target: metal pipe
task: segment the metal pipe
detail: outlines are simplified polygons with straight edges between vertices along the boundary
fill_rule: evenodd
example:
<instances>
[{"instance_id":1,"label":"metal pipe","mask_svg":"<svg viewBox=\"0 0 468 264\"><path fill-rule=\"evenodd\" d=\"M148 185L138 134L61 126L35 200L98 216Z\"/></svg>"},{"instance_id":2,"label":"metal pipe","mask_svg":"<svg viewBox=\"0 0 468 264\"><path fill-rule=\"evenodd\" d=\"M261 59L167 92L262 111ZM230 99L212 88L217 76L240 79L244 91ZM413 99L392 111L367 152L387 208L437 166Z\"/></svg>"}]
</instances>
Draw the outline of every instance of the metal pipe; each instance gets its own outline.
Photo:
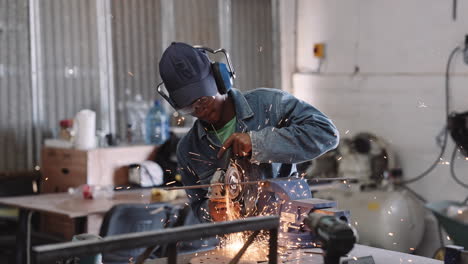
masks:
<instances>
[{"instance_id":1,"label":"metal pipe","mask_svg":"<svg viewBox=\"0 0 468 264\"><path fill-rule=\"evenodd\" d=\"M269 179L254 181L250 181L235 183L226 184L224 183L217 183L198 185L192 185L176 187L172 187L162 188L165 190L179 190L192 189L207 188L214 186L233 185L255 185L261 183L265 183L271 181L286 181L289 179L287 178L278 178L274 179ZM306 179L309 183L313 183L338 181L348 181L352 182L358 180L355 178L315 178L313 179Z\"/></svg>"},{"instance_id":2,"label":"metal pipe","mask_svg":"<svg viewBox=\"0 0 468 264\"><path fill-rule=\"evenodd\" d=\"M270 229L269 232L269 250L268 259L269 259L268 263L271 264L275 264L278 262L278 258L277 254L278 250L278 230L277 228L275 229Z\"/></svg>"},{"instance_id":3,"label":"metal pipe","mask_svg":"<svg viewBox=\"0 0 468 264\"><path fill-rule=\"evenodd\" d=\"M192 240L245 231L270 230L270 234L274 237L270 237L270 246L276 250L270 252L270 258L273 258L277 252L277 229L279 225L279 216L261 216L226 222L199 224L200 225L178 227L167 229L125 234L106 237L101 240L77 241L37 246L33 247L33 253L36 263L59 259L64 257L77 256L83 256L106 252L110 252L122 249L145 247L156 245L174 244L180 241L188 241Z\"/></svg>"},{"instance_id":4,"label":"metal pipe","mask_svg":"<svg viewBox=\"0 0 468 264\"><path fill-rule=\"evenodd\" d=\"M170 264L177 264L177 247L176 243L173 243L168 245L168 256L167 263Z\"/></svg>"}]
</instances>

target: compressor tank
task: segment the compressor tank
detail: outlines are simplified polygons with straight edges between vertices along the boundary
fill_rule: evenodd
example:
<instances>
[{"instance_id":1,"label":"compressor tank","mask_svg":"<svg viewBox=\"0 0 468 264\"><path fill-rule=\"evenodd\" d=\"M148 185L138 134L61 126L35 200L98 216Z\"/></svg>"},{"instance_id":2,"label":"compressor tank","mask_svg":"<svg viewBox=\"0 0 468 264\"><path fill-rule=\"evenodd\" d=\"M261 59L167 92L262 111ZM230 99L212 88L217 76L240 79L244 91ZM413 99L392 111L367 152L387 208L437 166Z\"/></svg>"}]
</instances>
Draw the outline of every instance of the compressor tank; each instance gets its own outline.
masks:
<instances>
[{"instance_id":1,"label":"compressor tank","mask_svg":"<svg viewBox=\"0 0 468 264\"><path fill-rule=\"evenodd\" d=\"M412 194L405 190L391 191L374 190L368 191L353 191L350 189L330 189L314 193L314 197L336 201L339 207L348 209L351 213L351 218L350 223L355 227L358 232L359 238L359 243L362 244L396 251L409 253L414 251L420 243L423 236L424 228L424 218L425 210L423 206Z\"/></svg>"}]
</instances>

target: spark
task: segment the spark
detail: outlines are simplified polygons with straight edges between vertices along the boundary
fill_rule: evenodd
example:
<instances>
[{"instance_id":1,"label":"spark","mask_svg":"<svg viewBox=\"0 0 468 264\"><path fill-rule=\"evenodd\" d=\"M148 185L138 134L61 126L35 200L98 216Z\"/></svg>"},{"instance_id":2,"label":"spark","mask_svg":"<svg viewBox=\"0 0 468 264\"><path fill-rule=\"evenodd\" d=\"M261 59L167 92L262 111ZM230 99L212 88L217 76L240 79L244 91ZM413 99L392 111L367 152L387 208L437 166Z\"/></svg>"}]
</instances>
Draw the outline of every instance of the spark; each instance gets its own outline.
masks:
<instances>
[{"instance_id":1,"label":"spark","mask_svg":"<svg viewBox=\"0 0 468 264\"><path fill-rule=\"evenodd\" d=\"M388 233L389 236L393 236L394 234L391 232Z\"/></svg>"},{"instance_id":2,"label":"spark","mask_svg":"<svg viewBox=\"0 0 468 264\"><path fill-rule=\"evenodd\" d=\"M200 156L200 154L192 152L187 152L192 155Z\"/></svg>"},{"instance_id":3,"label":"spark","mask_svg":"<svg viewBox=\"0 0 468 264\"><path fill-rule=\"evenodd\" d=\"M341 156L336 159L339 161L343 158Z\"/></svg>"},{"instance_id":4,"label":"spark","mask_svg":"<svg viewBox=\"0 0 468 264\"><path fill-rule=\"evenodd\" d=\"M346 134L348 134L350 130L346 130L345 133Z\"/></svg>"},{"instance_id":5,"label":"spark","mask_svg":"<svg viewBox=\"0 0 468 264\"><path fill-rule=\"evenodd\" d=\"M170 185L171 184L176 183L176 181L172 181L167 183L166 184L166 185Z\"/></svg>"},{"instance_id":6,"label":"spark","mask_svg":"<svg viewBox=\"0 0 468 264\"><path fill-rule=\"evenodd\" d=\"M427 108L427 104L426 106L425 103L421 101L418 101L418 108Z\"/></svg>"},{"instance_id":7,"label":"spark","mask_svg":"<svg viewBox=\"0 0 468 264\"><path fill-rule=\"evenodd\" d=\"M193 158L190 159L193 160L205 163L209 165L213 163L212 162L205 160Z\"/></svg>"},{"instance_id":8,"label":"spark","mask_svg":"<svg viewBox=\"0 0 468 264\"><path fill-rule=\"evenodd\" d=\"M46 177L45 179L47 182L48 178L48 177Z\"/></svg>"},{"instance_id":9,"label":"spark","mask_svg":"<svg viewBox=\"0 0 468 264\"><path fill-rule=\"evenodd\" d=\"M129 75L133 77L134 77L134 74L132 72L128 71L128 75Z\"/></svg>"},{"instance_id":10,"label":"spark","mask_svg":"<svg viewBox=\"0 0 468 264\"><path fill-rule=\"evenodd\" d=\"M450 240L452 239L448 236L447 235L447 240L451 241Z\"/></svg>"}]
</instances>

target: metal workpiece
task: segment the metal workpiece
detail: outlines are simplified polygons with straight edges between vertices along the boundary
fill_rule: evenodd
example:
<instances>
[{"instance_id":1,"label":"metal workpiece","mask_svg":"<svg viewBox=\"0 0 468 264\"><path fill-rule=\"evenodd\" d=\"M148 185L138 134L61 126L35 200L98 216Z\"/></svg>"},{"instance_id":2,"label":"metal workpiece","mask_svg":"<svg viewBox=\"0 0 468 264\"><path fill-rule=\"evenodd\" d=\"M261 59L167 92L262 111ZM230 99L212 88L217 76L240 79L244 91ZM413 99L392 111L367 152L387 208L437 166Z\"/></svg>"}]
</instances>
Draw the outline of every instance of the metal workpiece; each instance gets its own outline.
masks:
<instances>
[{"instance_id":1,"label":"metal workpiece","mask_svg":"<svg viewBox=\"0 0 468 264\"><path fill-rule=\"evenodd\" d=\"M269 263L277 263L277 247L279 219L277 216L261 216L226 222L209 223L190 226L185 226L160 230L125 234L106 237L102 240L80 241L66 242L62 243L37 246L32 249L34 263L44 263L63 258L67 258L71 256L81 256L92 255L98 253L116 251L116 250L143 247L148 247L156 245L174 245L180 241L188 241L201 238L205 238L239 232L248 231L268 230L270 235L269 244ZM168 263L176 263L177 257L177 252L175 247L169 251Z\"/></svg>"}]
</instances>

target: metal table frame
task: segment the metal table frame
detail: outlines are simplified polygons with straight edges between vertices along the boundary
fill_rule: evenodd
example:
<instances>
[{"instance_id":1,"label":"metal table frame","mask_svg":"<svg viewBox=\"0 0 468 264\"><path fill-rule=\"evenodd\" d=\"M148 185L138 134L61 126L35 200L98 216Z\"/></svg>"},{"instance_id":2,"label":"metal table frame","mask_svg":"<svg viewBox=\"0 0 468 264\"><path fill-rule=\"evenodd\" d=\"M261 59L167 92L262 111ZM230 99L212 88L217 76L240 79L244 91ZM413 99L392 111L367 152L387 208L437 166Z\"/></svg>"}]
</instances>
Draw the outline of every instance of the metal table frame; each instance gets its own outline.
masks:
<instances>
[{"instance_id":1,"label":"metal table frame","mask_svg":"<svg viewBox=\"0 0 468 264\"><path fill-rule=\"evenodd\" d=\"M267 230L269 231L269 246L268 263L276 264L277 262L279 216L264 216L262 217L254 217L245 219L226 222L220 222L178 227L154 231L150 231L111 236L105 238L101 240L83 241L78 241L38 246L33 247L32 252L34 263L44 263L63 258L73 256L84 256L123 249L127 249L143 247L148 247L156 245L168 245L168 264L177 264L177 250L176 243L180 241L188 241L201 238L205 238L237 232Z\"/></svg>"}]
</instances>

